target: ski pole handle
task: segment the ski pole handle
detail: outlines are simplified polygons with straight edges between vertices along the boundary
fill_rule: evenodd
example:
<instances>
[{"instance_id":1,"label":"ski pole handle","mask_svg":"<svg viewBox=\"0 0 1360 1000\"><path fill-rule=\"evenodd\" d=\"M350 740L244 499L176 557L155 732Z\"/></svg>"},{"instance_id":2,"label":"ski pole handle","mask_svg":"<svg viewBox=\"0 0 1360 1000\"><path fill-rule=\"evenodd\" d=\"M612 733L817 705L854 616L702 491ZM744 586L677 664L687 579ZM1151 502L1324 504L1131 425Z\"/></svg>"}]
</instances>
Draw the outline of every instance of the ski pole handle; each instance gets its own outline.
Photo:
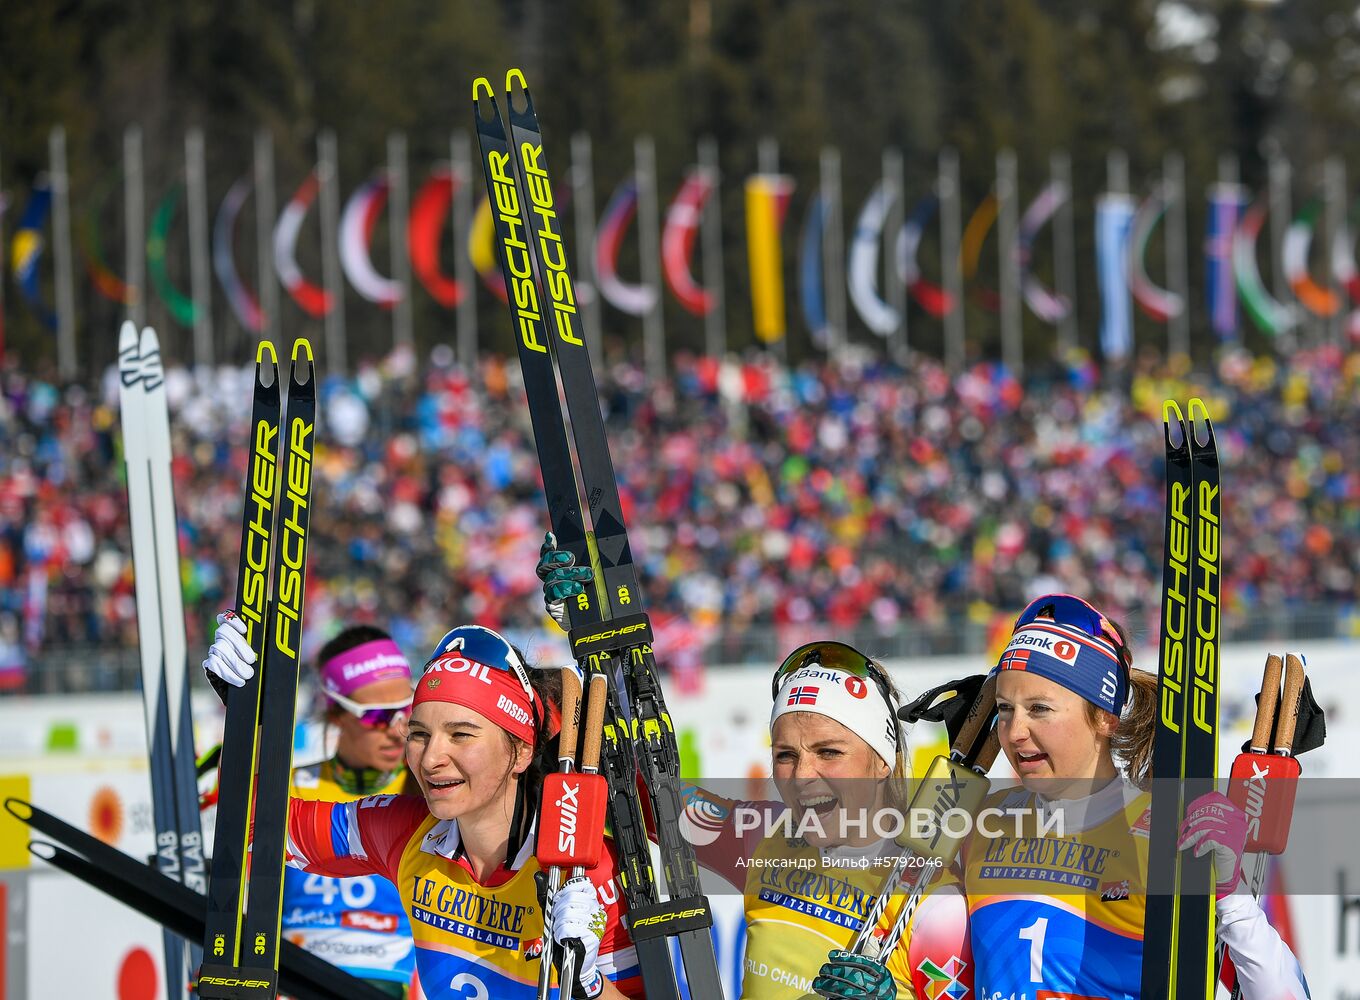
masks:
<instances>
[{"instance_id":1,"label":"ski pole handle","mask_svg":"<svg viewBox=\"0 0 1360 1000\"><path fill-rule=\"evenodd\" d=\"M977 755L974 752L979 739L985 729L990 726L995 711L996 701L996 676L987 676L967 715L951 748L950 757L957 762L966 762Z\"/></svg>"},{"instance_id":2,"label":"ski pole handle","mask_svg":"<svg viewBox=\"0 0 1360 1000\"><path fill-rule=\"evenodd\" d=\"M1282 658L1277 654L1268 654L1266 661L1249 750L1254 753L1265 753L1269 749L1271 735L1280 698L1280 685L1283 666Z\"/></svg>"},{"instance_id":3,"label":"ski pole handle","mask_svg":"<svg viewBox=\"0 0 1360 1000\"><path fill-rule=\"evenodd\" d=\"M1306 676L1304 660L1301 654L1290 652L1285 654L1285 673L1283 702L1280 707L1280 717L1273 748L1275 754L1283 756L1292 756L1293 741L1298 720L1298 714Z\"/></svg>"},{"instance_id":4,"label":"ski pole handle","mask_svg":"<svg viewBox=\"0 0 1360 1000\"><path fill-rule=\"evenodd\" d=\"M608 679L603 673L595 673L590 678L586 702L585 727L583 731L579 763L581 772L598 773L602 742L604 716L606 709Z\"/></svg>"},{"instance_id":5,"label":"ski pole handle","mask_svg":"<svg viewBox=\"0 0 1360 1000\"><path fill-rule=\"evenodd\" d=\"M574 760L577 756L577 745L581 714L582 685L579 673L573 666L564 666L561 670L562 687L561 704L561 729L559 737L559 762Z\"/></svg>"}]
</instances>

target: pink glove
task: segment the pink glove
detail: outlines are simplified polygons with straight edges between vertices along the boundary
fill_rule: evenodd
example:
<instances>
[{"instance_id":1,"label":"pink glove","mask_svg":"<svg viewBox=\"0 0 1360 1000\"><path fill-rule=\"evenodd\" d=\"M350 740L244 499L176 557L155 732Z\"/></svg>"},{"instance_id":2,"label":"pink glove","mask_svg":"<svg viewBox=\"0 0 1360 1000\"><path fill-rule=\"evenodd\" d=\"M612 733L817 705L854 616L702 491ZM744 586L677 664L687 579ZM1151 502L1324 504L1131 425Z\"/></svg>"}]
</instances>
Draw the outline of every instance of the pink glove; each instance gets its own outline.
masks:
<instances>
[{"instance_id":1,"label":"pink glove","mask_svg":"<svg viewBox=\"0 0 1360 1000\"><path fill-rule=\"evenodd\" d=\"M1241 860L1247 838L1247 818L1225 795L1215 791L1201 796L1190 803L1179 831L1177 850L1194 850L1194 855L1199 858L1212 851L1214 868L1217 880L1216 898L1222 899L1234 890L1241 878Z\"/></svg>"}]
</instances>

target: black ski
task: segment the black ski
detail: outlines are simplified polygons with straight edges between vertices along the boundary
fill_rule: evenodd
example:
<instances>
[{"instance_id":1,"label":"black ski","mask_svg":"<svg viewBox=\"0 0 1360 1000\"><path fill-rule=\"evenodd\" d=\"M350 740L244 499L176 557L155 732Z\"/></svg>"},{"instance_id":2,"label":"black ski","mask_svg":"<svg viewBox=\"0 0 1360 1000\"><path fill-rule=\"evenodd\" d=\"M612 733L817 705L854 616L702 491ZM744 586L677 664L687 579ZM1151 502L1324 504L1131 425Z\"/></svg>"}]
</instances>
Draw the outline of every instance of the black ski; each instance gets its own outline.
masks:
<instances>
[{"instance_id":1,"label":"black ski","mask_svg":"<svg viewBox=\"0 0 1360 1000\"><path fill-rule=\"evenodd\" d=\"M521 72L507 74L507 91L518 81L523 107L517 109L514 94L507 96L513 144L507 135L492 86L484 78L474 82L474 111L488 191L492 201L520 359L543 474L551 524L561 547L595 570L596 587L569 605L573 654L587 676L601 671L612 681L601 768L609 781L612 825L622 864L621 882L630 908L629 921L649 997L679 997L666 938L676 935L693 996L721 997L721 985L710 935L711 913L702 893L692 848L679 833L679 757L652 658L651 636L625 528L593 375L576 316L576 303L533 106ZM638 763L648 787L672 899L660 902L635 785ZM562 381L576 452L573 466L553 361ZM617 690L617 675L622 675L625 691Z\"/></svg>"},{"instance_id":2,"label":"black ski","mask_svg":"<svg viewBox=\"0 0 1360 1000\"><path fill-rule=\"evenodd\" d=\"M1205 404L1196 397L1189 401L1186 428L1190 438L1192 480L1191 501L1194 528L1190 583L1191 595L1190 663L1194 671L1187 674L1186 719L1184 733L1184 806L1217 788L1219 637L1219 600L1222 563L1220 472L1214 430ZM1211 858L1184 853L1180 857L1180 911L1173 957L1176 968L1176 997L1214 999L1216 991L1215 936L1215 884Z\"/></svg>"},{"instance_id":3,"label":"black ski","mask_svg":"<svg viewBox=\"0 0 1360 1000\"><path fill-rule=\"evenodd\" d=\"M202 940L204 931L203 896L55 816L18 798L5 800L6 811L41 834L51 838L65 848L35 840L29 848L37 856L129 906L187 940ZM280 953L280 989L298 1000L378 1000L382 995L366 983L285 940Z\"/></svg>"},{"instance_id":4,"label":"black ski","mask_svg":"<svg viewBox=\"0 0 1360 1000\"><path fill-rule=\"evenodd\" d=\"M206 1000L253 1000L276 996L288 795L302 620L307 534L310 511L315 419L315 376L310 344L301 338L294 344L285 418L280 424L278 360L272 344L261 342L258 352L236 606L245 622L259 668L249 683L228 693L219 788L218 823L204 939L205 961L199 977L199 994Z\"/></svg>"},{"instance_id":5,"label":"black ski","mask_svg":"<svg viewBox=\"0 0 1360 1000\"><path fill-rule=\"evenodd\" d=\"M1148 1000L1214 997L1214 921L1212 871L1209 859L1185 857L1176 850L1177 834L1187 803L1215 787L1217 768L1218 593L1221 568L1219 472L1215 438L1206 408L1198 398L1190 400L1188 421L1174 401L1164 402L1164 435L1167 481L1159 686L1159 713L1153 748L1150 834L1141 995ZM1203 423L1202 440L1195 430L1196 416Z\"/></svg>"}]
</instances>

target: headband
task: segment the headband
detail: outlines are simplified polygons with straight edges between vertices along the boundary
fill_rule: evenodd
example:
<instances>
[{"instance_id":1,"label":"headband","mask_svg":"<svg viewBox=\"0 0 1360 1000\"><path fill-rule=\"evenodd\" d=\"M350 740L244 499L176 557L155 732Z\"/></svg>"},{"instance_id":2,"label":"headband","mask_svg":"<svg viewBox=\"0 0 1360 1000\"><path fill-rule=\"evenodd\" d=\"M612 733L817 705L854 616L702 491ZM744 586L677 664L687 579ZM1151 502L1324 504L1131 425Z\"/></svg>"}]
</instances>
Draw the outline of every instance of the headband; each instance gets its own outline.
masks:
<instances>
[{"instance_id":1,"label":"headband","mask_svg":"<svg viewBox=\"0 0 1360 1000\"><path fill-rule=\"evenodd\" d=\"M822 715L845 726L866 742L890 769L895 768L898 760L897 720L885 700L874 688L873 682L841 670L814 663L791 672L781 685L774 701L770 722L772 730L776 720L786 714L801 712Z\"/></svg>"},{"instance_id":2,"label":"headband","mask_svg":"<svg viewBox=\"0 0 1360 1000\"><path fill-rule=\"evenodd\" d=\"M408 662L395 642L390 637L372 640L351 648L325 661L321 666L322 686L327 693L348 697L362 686L393 678L400 678L409 682L411 673Z\"/></svg>"},{"instance_id":3,"label":"headband","mask_svg":"<svg viewBox=\"0 0 1360 1000\"><path fill-rule=\"evenodd\" d=\"M525 684L516 673L467 659L458 649L436 658L426 669L415 691L413 708L426 702L436 701L459 705L474 710L502 729L532 746L536 744L535 716L532 689L526 691Z\"/></svg>"},{"instance_id":4,"label":"headband","mask_svg":"<svg viewBox=\"0 0 1360 1000\"><path fill-rule=\"evenodd\" d=\"M1092 636L1082 629L1048 620L1036 620L1016 629L991 674L1007 670L1020 670L1039 675L1058 684L1117 717L1127 701L1128 690L1119 655L1114 645L1105 639Z\"/></svg>"}]
</instances>

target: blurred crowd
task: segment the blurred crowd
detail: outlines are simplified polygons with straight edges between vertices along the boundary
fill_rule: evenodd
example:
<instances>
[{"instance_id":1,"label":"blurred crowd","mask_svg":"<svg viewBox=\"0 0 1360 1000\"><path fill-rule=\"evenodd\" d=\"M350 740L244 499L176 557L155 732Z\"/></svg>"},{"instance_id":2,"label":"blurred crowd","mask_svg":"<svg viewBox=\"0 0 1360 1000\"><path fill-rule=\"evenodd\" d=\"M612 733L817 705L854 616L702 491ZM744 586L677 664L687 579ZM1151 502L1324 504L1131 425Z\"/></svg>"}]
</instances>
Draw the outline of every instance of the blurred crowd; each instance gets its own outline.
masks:
<instances>
[{"instance_id":1,"label":"blurred crowd","mask_svg":"<svg viewBox=\"0 0 1360 1000\"><path fill-rule=\"evenodd\" d=\"M1193 377L1150 356L1114 373L1078 356L1017 381L996 364L978 364L953 377L935 361L917 356L907 371L868 354L786 368L765 356L743 359L675 358L667 381L652 386L638 367L618 361L598 374L613 456L647 600L675 671L742 658L741 634L764 628L789 645L809 630L888 638L907 626L944 652L957 629L1013 615L1029 595L1059 589L1090 596L1111 614L1155 621L1163 531L1162 399L1202 395L1215 418L1225 483L1223 607L1231 617L1318 603L1350 607L1360 591L1360 354L1322 347L1281 361L1231 351ZM322 383L306 611L310 651L346 621L368 620L389 628L414 655L455 624L471 620L526 635L547 635L534 567L546 524L533 439L516 363L489 356L470 374L441 346L426 359L399 352ZM115 371L98 384L52 385L9 367L0 394L0 687L54 646L136 647L136 625ZM231 604L238 556L251 369L168 371L184 591L193 651L202 649L216 611Z\"/></svg>"}]
</instances>

